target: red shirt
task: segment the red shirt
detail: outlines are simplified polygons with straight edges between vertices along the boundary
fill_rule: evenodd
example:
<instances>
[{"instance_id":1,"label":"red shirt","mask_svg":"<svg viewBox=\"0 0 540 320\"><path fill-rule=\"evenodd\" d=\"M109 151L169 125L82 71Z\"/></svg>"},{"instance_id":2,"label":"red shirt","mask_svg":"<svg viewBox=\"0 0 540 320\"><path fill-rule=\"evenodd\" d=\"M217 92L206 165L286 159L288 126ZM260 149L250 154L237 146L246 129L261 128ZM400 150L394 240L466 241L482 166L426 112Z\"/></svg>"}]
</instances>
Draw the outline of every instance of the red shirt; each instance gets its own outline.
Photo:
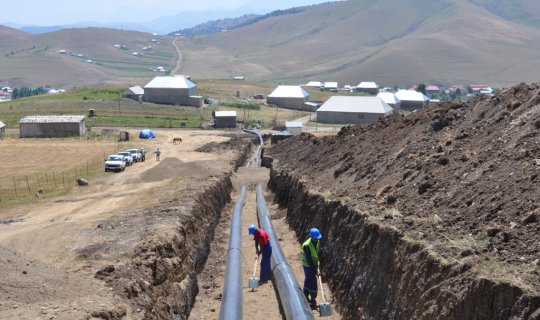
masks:
<instances>
[{"instance_id":1,"label":"red shirt","mask_svg":"<svg viewBox=\"0 0 540 320\"><path fill-rule=\"evenodd\" d=\"M270 240L269 236L267 232L260 228L254 233L254 240L263 246L268 246L270 242Z\"/></svg>"}]
</instances>

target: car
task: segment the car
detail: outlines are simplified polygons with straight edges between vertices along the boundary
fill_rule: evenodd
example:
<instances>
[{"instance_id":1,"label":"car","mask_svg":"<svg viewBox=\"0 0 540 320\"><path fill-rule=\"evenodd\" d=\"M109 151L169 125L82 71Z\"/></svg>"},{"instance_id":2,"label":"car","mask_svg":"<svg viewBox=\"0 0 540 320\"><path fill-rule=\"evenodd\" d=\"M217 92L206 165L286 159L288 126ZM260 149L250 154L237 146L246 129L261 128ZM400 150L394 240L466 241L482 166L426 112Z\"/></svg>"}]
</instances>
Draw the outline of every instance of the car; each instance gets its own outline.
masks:
<instances>
[{"instance_id":1,"label":"car","mask_svg":"<svg viewBox=\"0 0 540 320\"><path fill-rule=\"evenodd\" d=\"M123 171L125 170L126 162L124 161L124 157L121 155L116 154L114 155L109 155L106 160L105 163L105 172L112 171Z\"/></svg>"},{"instance_id":2,"label":"car","mask_svg":"<svg viewBox=\"0 0 540 320\"><path fill-rule=\"evenodd\" d=\"M121 151L123 152L119 152L116 154L124 156L124 161L126 162L126 166L131 166L133 163L133 157L131 153L126 151Z\"/></svg>"},{"instance_id":3,"label":"car","mask_svg":"<svg viewBox=\"0 0 540 320\"><path fill-rule=\"evenodd\" d=\"M140 151L140 149L133 148L131 149L125 150L128 152L133 156L133 160L134 162L138 162L142 161L142 155Z\"/></svg>"}]
</instances>

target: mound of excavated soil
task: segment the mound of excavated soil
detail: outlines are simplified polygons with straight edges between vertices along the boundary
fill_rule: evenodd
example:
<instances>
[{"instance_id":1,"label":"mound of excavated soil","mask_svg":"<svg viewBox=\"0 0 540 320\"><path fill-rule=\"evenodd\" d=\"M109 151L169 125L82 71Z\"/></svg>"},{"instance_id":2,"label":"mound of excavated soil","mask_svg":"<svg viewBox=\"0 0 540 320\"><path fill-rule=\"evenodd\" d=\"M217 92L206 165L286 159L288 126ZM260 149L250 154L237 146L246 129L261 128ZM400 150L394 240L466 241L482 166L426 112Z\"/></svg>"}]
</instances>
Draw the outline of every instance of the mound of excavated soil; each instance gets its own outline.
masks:
<instances>
[{"instance_id":1,"label":"mound of excavated soil","mask_svg":"<svg viewBox=\"0 0 540 320\"><path fill-rule=\"evenodd\" d=\"M198 148L194 150L198 152L214 153L221 154L226 152L237 151L242 151L246 146L246 140L249 141L254 140L254 135L245 133L247 134L237 135L239 134L230 135L232 139L222 142L211 142L206 144Z\"/></svg>"},{"instance_id":2,"label":"mound of excavated soil","mask_svg":"<svg viewBox=\"0 0 540 320\"><path fill-rule=\"evenodd\" d=\"M344 127L336 136L319 138L305 134L281 142L269 150L275 167L300 177L309 188L337 199L403 231L412 239L429 245L441 256L452 261L469 261L487 274L513 280L538 292L540 288L540 206L538 196L540 192L540 84L520 85L502 91L494 97L480 97L466 104L440 104L408 116L395 116L369 126Z\"/></svg>"},{"instance_id":3,"label":"mound of excavated soil","mask_svg":"<svg viewBox=\"0 0 540 320\"><path fill-rule=\"evenodd\" d=\"M203 177L220 175L223 172L213 167L210 161L206 162L202 161L194 162L183 162L177 158L164 158L159 164L143 173L139 180L147 182L154 182L177 177L195 177L199 178Z\"/></svg>"}]
</instances>

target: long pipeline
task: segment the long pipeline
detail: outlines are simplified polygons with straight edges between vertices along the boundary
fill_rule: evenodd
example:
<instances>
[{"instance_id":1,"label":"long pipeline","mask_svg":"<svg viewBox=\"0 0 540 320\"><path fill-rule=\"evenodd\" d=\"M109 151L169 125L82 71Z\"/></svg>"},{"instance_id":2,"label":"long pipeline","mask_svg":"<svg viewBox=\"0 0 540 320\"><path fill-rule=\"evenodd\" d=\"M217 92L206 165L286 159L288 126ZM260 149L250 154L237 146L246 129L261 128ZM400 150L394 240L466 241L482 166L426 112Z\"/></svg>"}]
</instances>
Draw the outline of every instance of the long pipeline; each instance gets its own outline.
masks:
<instances>
[{"instance_id":1,"label":"long pipeline","mask_svg":"<svg viewBox=\"0 0 540 320\"><path fill-rule=\"evenodd\" d=\"M236 319L242 319L242 313L243 309L242 305L243 301L242 274L242 221L241 223L242 208L246 198L247 190L246 186L242 186L240 194L233 211L230 232L229 245L227 257L227 263L224 287L219 319L223 320Z\"/></svg>"},{"instance_id":2,"label":"long pipeline","mask_svg":"<svg viewBox=\"0 0 540 320\"><path fill-rule=\"evenodd\" d=\"M264 144L264 142L262 136L258 131L254 130L250 130L244 129L244 133L245 132L257 135L259 139L259 146L256 152L256 157L255 155L256 163L256 167L260 167L261 163L261 156Z\"/></svg>"},{"instance_id":3,"label":"long pipeline","mask_svg":"<svg viewBox=\"0 0 540 320\"><path fill-rule=\"evenodd\" d=\"M262 187L259 183L257 186L257 210L260 224L263 229L269 233L272 249L271 265L272 269L272 273L279 296L280 302L287 320L314 319L313 315L306 299L283 253L279 244L278 238L274 230L269 212L264 197L264 192Z\"/></svg>"}]
</instances>

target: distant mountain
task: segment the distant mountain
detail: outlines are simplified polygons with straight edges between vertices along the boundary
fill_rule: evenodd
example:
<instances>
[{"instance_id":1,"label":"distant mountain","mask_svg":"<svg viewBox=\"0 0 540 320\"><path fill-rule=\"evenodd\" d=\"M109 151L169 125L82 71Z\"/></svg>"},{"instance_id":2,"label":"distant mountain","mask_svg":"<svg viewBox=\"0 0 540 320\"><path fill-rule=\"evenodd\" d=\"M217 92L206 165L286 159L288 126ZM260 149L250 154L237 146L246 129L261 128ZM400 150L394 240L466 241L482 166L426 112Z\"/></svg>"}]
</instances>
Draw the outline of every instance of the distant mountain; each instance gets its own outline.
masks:
<instances>
[{"instance_id":1,"label":"distant mountain","mask_svg":"<svg viewBox=\"0 0 540 320\"><path fill-rule=\"evenodd\" d=\"M203 35L219 32L246 26L271 17L274 17L283 15L294 14L304 11L308 7L299 7L297 8L292 8L284 10L276 10L264 15L248 14L235 18L231 18L214 20L199 24L192 28L183 29L170 33L169 35L179 34L188 36Z\"/></svg>"},{"instance_id":2,"label":"distant mountain","mask_svg":"<svg viewBox=\"0 0 540 320\"><path fill-rule=\"evenodd\" d=\"M316 5L298 13L267 18L240 28L191 39L184 39L181 48L187 63L183 65L183 72L198 78L228 78L241 74L247 79L270 80L286 83L301 83L309 80L338 81L343 84L355 85L362 81L375 81L390 86L407 86L422 82L446 84L457 83L485 83L495 86L509 86L522 81L535 81L539 78L536 70L540 70L540 30L532 25L526 26L505 18L502 10L497 10L486 1L482 4L476 3L482 0L357 0ZM535 5L533 1L509 1L500 0L495 3L519 3L522 8ZM540 16L538 9L532 16Z\"/></svg>"},{"instance_id":3,"label":"distant mountain","mask_svg":"<svg viewBox=\"0 0 540 320\"><path fill-rule=\"evenodd\" d=\"M202 35L214 33L236 28L240 26L246 25L247 23L254 22L261 15L248 14L235 18L230 18L214 20L209 21L195 26L191 28L187 28L179 30L169 33L169 35L181 34L187 36Z\"/></svg>"}]
</instances>

